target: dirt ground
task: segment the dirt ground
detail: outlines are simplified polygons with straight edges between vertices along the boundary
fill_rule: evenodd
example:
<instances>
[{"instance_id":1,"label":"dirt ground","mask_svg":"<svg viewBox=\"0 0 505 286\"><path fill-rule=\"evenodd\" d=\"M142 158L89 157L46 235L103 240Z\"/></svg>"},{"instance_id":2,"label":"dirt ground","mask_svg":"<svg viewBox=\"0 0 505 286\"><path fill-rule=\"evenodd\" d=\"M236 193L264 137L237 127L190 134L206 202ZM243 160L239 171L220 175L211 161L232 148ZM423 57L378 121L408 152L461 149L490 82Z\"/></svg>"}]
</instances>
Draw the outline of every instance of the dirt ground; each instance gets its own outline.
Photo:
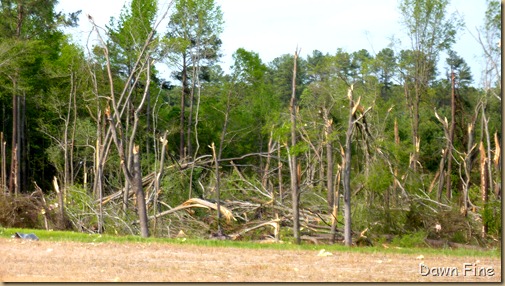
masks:
<instances>
[{"instance_id":1,"label":"dirt ground","mask_svg":"<svg viewBox=\"0 0 505 286\"><path fill-rule=\"evenodd\" d=\"M385 281L432 282L436 281L453 282L501 282L501 259L495 258L458 257L426 255L420 253L416 255L374 253L370 254L343 252L334 252L321 257L319 251L309 251L207 247L188 245L176 245L157 243L89 243L34 241L0 238L0 281L7 282L296 282L381 282ZM442 267L449 269L450 276L439 276Z\"/></svg>"}]
</instances>

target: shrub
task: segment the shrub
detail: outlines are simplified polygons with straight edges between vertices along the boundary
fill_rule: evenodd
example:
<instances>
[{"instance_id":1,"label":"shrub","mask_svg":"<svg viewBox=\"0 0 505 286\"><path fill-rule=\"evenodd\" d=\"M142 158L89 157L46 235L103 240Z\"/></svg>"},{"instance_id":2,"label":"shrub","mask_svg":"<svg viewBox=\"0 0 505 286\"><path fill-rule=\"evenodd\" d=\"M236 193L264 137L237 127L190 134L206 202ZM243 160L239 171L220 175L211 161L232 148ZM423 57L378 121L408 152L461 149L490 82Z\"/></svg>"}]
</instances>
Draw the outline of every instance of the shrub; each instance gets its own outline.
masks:
<instances>
[{"instance_id":1,"label":"shrub","mask_svg":"<svg viewBox=\"0 0 505 286\"><path fill-rule=\"evenodd\" d=\"M485 204L484 209L482 215L484 225L487 224L488 228L488 234L495 235L501 239L502 228L501 211L501 202L496 200L497 201L491 201Z\"/></svg>"},{"instance_id":2,"label":"shrub","mask_svg":"<svg viewBox=\"0 0 505 286\"><path fill-rule=\"evenodd\" d=\"M425 240L427 237L427 233L424 231L420 231L413 233L404 235L399 237L395 237L392 242L393 245L397 245L397 246L409 248L416 247L421 247L426 246Z\"/></svg>"}]
</instances>

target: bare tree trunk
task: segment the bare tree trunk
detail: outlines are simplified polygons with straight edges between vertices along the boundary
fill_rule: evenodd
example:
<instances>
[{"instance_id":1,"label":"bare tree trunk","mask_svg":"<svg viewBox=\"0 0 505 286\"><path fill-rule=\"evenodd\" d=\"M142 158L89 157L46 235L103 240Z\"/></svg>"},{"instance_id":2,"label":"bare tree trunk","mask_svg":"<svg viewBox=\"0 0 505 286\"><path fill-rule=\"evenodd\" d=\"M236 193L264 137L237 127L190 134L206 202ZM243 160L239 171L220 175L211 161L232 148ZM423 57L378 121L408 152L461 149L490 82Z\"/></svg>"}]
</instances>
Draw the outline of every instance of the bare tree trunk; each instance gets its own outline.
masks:
<instances>
[{"instance_id":1,"label":"bare tree trunk","mask_svg":"<svg viewBox=\"0 0 505 286\"><path fill-rule=\"evenodd\" d=\"M262 179L262 185L265 190L269 189L268 188L267 184L268 180L268 175L270 166L272 147L272 139L273 141L272 130L270 133L269 143L268 141L268 151L267 160L265 166L263 170ZM272 193L272 199L274 199L274 195Z\"/></svg>"},{"instance_id":2,"label":"bare tree trunk","mask_svg":"<svg viewBox=\"0 0 505 286\"><path fill-rule=\"evenodd\" d=\"M129 178L124 178L123 199L123 214L126 219L128 208L128 203L131 185L130 186ZM131 103L131 99L128 97L125 103L126 109L125 132L129 133L131 118L132 113L131 108L132 110ZM128 158L125 163L130 170L133 166L133 154L129 153L130 149L126 149L126 158ZM135 91L134 92L137 96L137 92L135 89L135 84L132 84L130 88ZM130 68L130 74L132 71Z\"/></svg>"},{"instance_id":3,"label":"bare tree trunk","mask_svg":"<svg viewBox=\"0 0 505 286\"><path fill-rule=\"evenodd\" d=\"M97 137L96 148L96 154L95 177L94 186L95 192L95 196L98 196L99 200L99 204L98 225L98 232L101 233L103 229L103 180L102 182L103 176L103 165L101 161L101 154L103 154L103 149L100 142L101 142L100 137ZM99 126L96 130L100 130Z\"/></svg>"},{"instance_id":4,"label":"bare tree trunk","mask_svg":"<svg viewBox=\"0 0 505 286\"><path fill-rule=\"evenodd\" d=\"M141 230L141 237L149 237L149 233L147 213L144 193L142 183L142 174L141 169L139 149L140 149L138 145L133 147L133 182L132 186L136 195L137 201L137 207Z\"/></svg>"},{"instance_id":5,"label":"bare tree trunk","mask_svg":"<svg viewBox=\"0 0 505 286\"><path fill-rule=\"evenodd\" d=\"M327 198L328 204L330 208L330 212L333 211L334 205L334 193L333 170L333 145L330 136L332 132L332 126L333 120L328 119L328 111L324 108L323 112L323 116L325 123L325 138L326 142L327 172Z\"/></svg>"},{"instance_id":6,"label":"bare tree trunk","mask_svg":"<svg viewBox=\"0 0 505 286\"><path fill-rule=\"evenodd\" d=\"M19 174L20 178L19 179L19 191L26 191L27 183L27 165L28 159L26 135L25 136L26 126L26 94L23 90L23 94L20 98L20 106L19 112L20 110L19 125L18 137L19 147L19 160L18 164L20 169Z\"/></svg>"},{"instance_id":7,"label":"bare tree trunk","mask_svg":"<svg viewBox=\"0 0 505 286\"><path fill-rule=\"evenodd\" d=\"M147 96L147 100L146 119L146 126L148 135L151 130L150 113L151 115L151 100L150 91L148 91ZM151 141L149 136L146 136L146 157L149 157Z\"/></svg>"},{"instance_id":8,"label":"bare tree trunk","mask_svg":"<svg viewBox=\"0 0 505 286\"><path fill-rule=\"evenodd\" d=\"M219 160L217 157L214 142L212 142L211 149L212 149L215 166L216 186L217 206L217 233L218 237L223 235L221 227L221 211L220 204L220 181L219 164Z\"/></svg>"},{"instance_id":9,"label":"bare tree trunk","mask_svg":"<svg viewBox=\"0 0 505 286\"><path fill-rule=\"evenodd\" d=\"M353 117L354 113L353 90L352 84L348 91L348 96L350 104L350 110L348 122L348 127L346 132L345 149L345 153L343 173L344 205L344 241L346 246L352 246L351 213L351 192L350 187L351 165L351 141L354 124Z\"/></svg>"},{"instance_id":10,"label":"bare tree trunk","mask_svg":"<svg viewBox=\"0 0 505 286\"><path fill-rule=\"evenodd\" d=\"M216 155L216 152L214 143L213 141L211 147L213 154L215 166L216 180L216 185L217 207L217 232L218 236L222 236L223 234L221 226L221 213L220 190L220 181L219 162L221 158L223 147L229 121L229 115L231 107L230 103L231 95L231 91L228 92L225 116L223 125L223 129L221 133L219 150Z\"/></svg>"},{"instance_id":11,"label":"bare tree trunk","mask_svg":"<svg viewBox=\"0 0 505 286\"><path fill-rule=\"evenodd\" d=\"M186 58L187 57L183 56L183 60L182 81L182 91L181 95L180 112L180 143L179 148L180 160L183 160L185 157L185 143L184 145L185 139L184 140L185 135L185 123L184 125L185 119L185 100L187 92L188 87L187 78L187 73Z\"/></svg>"},{"instance_id":12,"label":"bare tree trunk","mask_svg":"<svg viewBox=\"0 0 505 286\"><path fill-rule=\"evenodd\" d=\"M419 124L419 108L418 104L419 90L418 83L414 83L415 90L414 92L414 96L412 96L410 90L409 91L408 79L409 78L405 77L404 82L404 94L406 98L407 106L409 110L412 120L411 124L412 130L412 142L414 149L411 155L410 160L410 168L416 173L418 159L419 147L418 128Z\"/></svg>"},{"instance_id":13,"label":"bare tree trunk","mask_svg":"<svg viewBox=\"0 0 505 286\"><path fill-rule=\"evenodd\" d=\"M291 177L292 206L293 214L293 233L296 244L300 244L301 240L300 235L299 208L299 179L297 173L298 168L297 163L296 154L292 154L291 157L290 171ZM293 76L292 81L292 92L290 104L291 124L291 146L293 147L297 144L296 135L296 71L298 54L298 50L296 50L294 56Z\"/></svg>"},{"instance_id":14,"label":"bare tree trunk","mask_svg":"<svg viewBox=\"0 0 505 286\"><path fill-rule=\"evenodd\" d=\"M278 161L278 182L279 196L279 200L282 205L283 202L283 187L282 172L282 168L283 164L281 160L281 146L279 142L279 147L277 151Z\"/></svg>"},{"instance_id":15,"label":"bare tree trunk","mask_svg":"<svg viewBox=\"0 0 505 286\"><path fill-rule=\"evenodd\" d=\"M65 217L65 209L64 198L64 194L60 188L58 184L56 176L54 176L53 179L53 185L56 192L58 196L59 209L59 213L60 221L61 225L64 225Z\"/></svg>"},{"instance_id":16,"label":"bare tree trunk","mask_svg":"<svg viewBox=\"0 0 505 286\"><path fill-rule=\"evenodd\" d=\"M480 185L481 193L481 198L483 203L483 207L486 208L487 203L488 199L488 192L487 171L487 161L486 150L485 150L483 142L481 141L479 146L480 156L480 167L481 187ZM488 227L486 222L483 219L482 234L482 238L486 237Z\"/></svg>"},{"instance_id":17,"label":"bare tree trunk","mask_svg":"<svg viewBox=\"0 0 505 286\"><path fill-rule=\"evenodd\" d=\"M447 161L446 184L446 195L449 201L452 197L451 177L452 169L452 153L454 136L455 122L455 116L456 118L455 112L456 108L455 97L455 75L453 71L451 71L451 122L449 130L449 136L448 141L449 147L447 151L447 157L448 163Z\"/></svg>"},{"instance_id":18,"label":"bare tree trunk","mask_svg":"<svg viewBox=\"0 0 505 286\"><path fill-rule=\"evenodd\" d=\"M336 233L338 221L339 203L339 195L340 197L339 190L341 169L339 165L337 172L335 182L336 190L333 192L334 196L332 210L332 220L331 229L332 239L332 243L336 243Z\"/></svg>"},{"instance_id":19,"label":"bare tree trunk","mask_svg":"<svg viewBox=\"0 0 505 286\"><path fill-rule=\"evenodd\" d=\"M166 139L168 132L169 131L165 131L162 138L160 140L162 144L162 147L160 155L161 156L160 163L159 171L158 172L156 178L154 182L154 192L155 192L153 205L154 207L154 224L153 228L155 232L156 231L158 204L158 197L160 190L160 185L163 173L165 155L166 151L167 140Z\"/></svg>"},{"instance_id":20,"label":"bare tree trunk","mask_svg":"<svg viewBox=\"0 0 505 286\"><path fill-rule=\"evenodd\" d=\"M2 162L0 166L1 170L0 175L0 187L2 192L6 194L10 192L9 191L7 187L7 183L6 178L7 178L6 173L6 143L4 140L4 133L0 131L0 152L1 162Z\"/></svg>"},{"instance_id":21,"label":"bare tree trunk","mask_svg":"<svg viewBox=\"0 0 505 286\"><path fill-rule=\"evenodd\" d=\"M19 167L19 160L20 156L19 151L19 143L18 139L19 125L19 98L17 94L17 83L15 79L13 80L12 115L12 144L11 146L12 150L10 171L9 184L10 193L17 196L19 191L20 178Z\"/></svg>"},{"instance_id":22,"label":"bare tree trunk","mask_svg":"<svg viewBox=\"0 0 505 286\"><path fill-rule=\"evenodd\" d=\"M445 164L447 156L447 148L446 148L442 150L442 157L439 164L439 181L437 195L437 201L440 202L442 201L443 188L444 186L445 173L444 168L445 170Z\"/></svg>"},{"instance_id":23,"label":"bare tree trunk","mask_svg":"<svg viewBox=\"0 0 505 286\"><path fill-rule=\"evenodd\" d=\"M84 190L87 190L88 178L88 172L87 163L87 159L85 156L83 163L83 186Z\"/></svg>"},{"instance_id":24,"label":"bare tree trunk","mask_svg":"<svg viewBox=\"0 0 505 286\"><path fill-rule=\"evenodd\" d=\"M194 97L194 93L196 86L196 80L195 80L198 75L197 72L197 68L193 63L192 72L192 87L190 92L189 107L190 108L188 116L187 131L187 139L186 146L187 144L186 152L190 157L193 152L192 147L191 136L191 132L193 121ZM193 61L196 62L198 61Z\"/></svg>"},{"instance_id":25,"label":"bare tree trunk","mask_svg":"<svg viewBox=\"0 0 505 286\"><path fill-rule=\"evenodd\" d=\"M491 144L490 135L488 127L489 120L486 116L485 111L487 103L487 99L485 104L481 105L482 114L482 118L484 130L486 141L487 160L491 160ZM486 175L487 175L488 184L488 188L490 193L493 193L493 182L492 173L493 175L492 169L492 165L487 162L486 163L487 171Z\"/></svg>"},{"instance_id":26,"label":"bare tree trunk","mask_svg":"<svg viewBox=\"0 0 505 286\"><path fill-rule=\"evenodd\" d=\"M67 189L70 184L70 176L71 178L70 172L71 164L69 153L69 133L70 117L72 106L73 90L74 88L73 73L71 73L70 80L70 89L67 107L67 111L66 118L64 124L63 144L64 160L64 172L63 185L63 189Z\"/></svg>"},{"instance_id":27,"label":"bare tree trunk","mask_svg":"<svg viewBox=\"0 0 505 286\"><path fill-rule=\"evenodd\" d=\"M442 125L445 137L446 137L446 145L445 149L442 150L442 157L439 166L439 182L437 196L437 202L441 202L442 198L444 183L445 178L446 180L445 174L444 176L445 163L448 159L448 155L450 154L450 149L452 149L452 146L450 136L450 130L449 132L450 127L448 125L447 118L445 118L445 116L443 121L435 110L435 115L436 117Z\"/></svg>"},{"instance_id":28,"label":"bare tree trunk","mask_svg":"<svg viewBox=\"0 0 505 286\"><path fill-rule=\"evenodd\" d=\"M499 141L497 132L496 131L494 135L495 147L495 151L494 153L495 155L493 159L496 176L496 181L494 191L496 200L497 199L501 199L501 186L500 182L501 176L501 152L500 141Z\"/></svg>"},{"instance_id":29,"label":"bare tree trunk","mask_svg":"<svg viewBox=\"0 0 505 286\"><path fill-rule=\"evenodd\" d=\"M74 162L74 154L75 140L75 136L77 128L77 104L76 100L77 94L76 87L74 87L73 90L73 125L71 138L70 143L70 162ZM70 184L73 185L74 183L74 176L75 178L73 164L71 164L70 167L70 176L71 176L70 180ZM74 77L72 72L72 81ZM83 164L84 164L85 167L85 161Z\"/></svg>"},{"instance_id":30,"label":"bare tree trunk","mask_svg":"<svg viewBox=\"0 0 505 286\"><path fill-rule=\"evenodd\" d=\"M468 133L467 151L464 158L463 163L464 170L465 174L465 178L462 181L462 187L463 185L462 194L462 206L461 211L464 216L468 215L467 214L468 206L470 202L469 199L469 187L471 179L471 173L473 161L472 158L473 152L476 146L474 143L474 130L475 118L468 126L467 135Z\"/></svg>"},{"instance_id":31,"label":"bare tree trunk","mask_svg":"<svg viewBox=\"0 0 505 286\"><path fill-rule=\"evenodd\" d=\"M397 118L395 118L394 125L394 132L395 144L396 148L400 149L400 142L399 131L398 127ZM392 194L393 200L391 200L392 205L396 205L396 203L398 195L398 183L396 179L394 179ZM395 163L394 170L394 178L397 178L398 176L398 168L396 164Z\"/></svg>"}]
</instances>

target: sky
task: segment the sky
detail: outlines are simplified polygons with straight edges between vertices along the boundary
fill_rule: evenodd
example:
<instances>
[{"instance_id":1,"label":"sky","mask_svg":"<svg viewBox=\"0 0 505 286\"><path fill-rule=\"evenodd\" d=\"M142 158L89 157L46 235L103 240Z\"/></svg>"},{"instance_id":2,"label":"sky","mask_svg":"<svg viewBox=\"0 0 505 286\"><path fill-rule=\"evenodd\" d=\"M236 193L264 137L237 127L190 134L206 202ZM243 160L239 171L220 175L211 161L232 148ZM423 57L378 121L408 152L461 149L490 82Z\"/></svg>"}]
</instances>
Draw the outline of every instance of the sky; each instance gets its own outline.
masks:
<instances>
[{"instance_id":1,"label":"sky","mask_svg":"<svg viewBox=\"0 0 505 286\"><path fill-rule=\"evenodd\" d=\"M410 48L410 41L400 21L401 19L398 8L398 0L236 0L215 0L223 12L224 22L224 30L221 36L223 57L220 64L226 73L232 64L232 55L239 47L258 53L263 62L267 63L284 54L293 54L297 47L301 49L300 56L305 57L317 49L324 53L335 54L338 48L350 53L364 48L374 55L391 44L394 36L396 44L392 48L397 51ZM486 0L452 0L447 14L456 13L463 17L466 27L458 32L457 41L453 48L471 67L475 86L481 86L480 77L484 64L481 47L471 34L476 35L476 28L482 26L486 7ZM91 29L91 25L86 18L89 13L100 27L108 24L111 16L117 18L122 8L125 4L125 0L88 0L84 1L68 0L61 0L58 9L64 12L82 10L79 27L71 30L76 40L84 45ZM160 8L166 7L169 0L159 0ZM444 60L439 66L439 72L445 75ZM170 74L161 76L169 80ZM446 57L442 54L441 59Z\"/></svg>"}]
</instances>

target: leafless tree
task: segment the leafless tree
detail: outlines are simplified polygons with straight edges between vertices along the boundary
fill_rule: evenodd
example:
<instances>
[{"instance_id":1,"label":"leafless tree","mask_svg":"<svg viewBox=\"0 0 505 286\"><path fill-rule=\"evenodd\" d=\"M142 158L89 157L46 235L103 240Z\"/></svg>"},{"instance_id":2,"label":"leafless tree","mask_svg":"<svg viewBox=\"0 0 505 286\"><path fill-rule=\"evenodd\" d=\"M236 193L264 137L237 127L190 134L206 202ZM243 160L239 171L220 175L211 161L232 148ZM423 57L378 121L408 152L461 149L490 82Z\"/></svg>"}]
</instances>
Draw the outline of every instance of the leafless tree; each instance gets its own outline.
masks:
<instances>
[{"instance_id":1,"label":"leafless tree","mask_svg":"<svg viewBox=\"0 0 505 286\"><path fill-rule=\"evenodd\" d=\"M289 150L288 150L290 170L291 186L292 200L293 222L293 233L295 241L299 245L301 241L300 236L299 207L299 187L301 172L300 167L297 163L297 158L296 154L290 154ZM299 51L297 47L294 54L293 74L292 81L292 91L290 103L291 133L291 148L297 144L296 133L296 115L297 111L296 100L296 77L297 63Z\"/></svg>"}]
</instances>

